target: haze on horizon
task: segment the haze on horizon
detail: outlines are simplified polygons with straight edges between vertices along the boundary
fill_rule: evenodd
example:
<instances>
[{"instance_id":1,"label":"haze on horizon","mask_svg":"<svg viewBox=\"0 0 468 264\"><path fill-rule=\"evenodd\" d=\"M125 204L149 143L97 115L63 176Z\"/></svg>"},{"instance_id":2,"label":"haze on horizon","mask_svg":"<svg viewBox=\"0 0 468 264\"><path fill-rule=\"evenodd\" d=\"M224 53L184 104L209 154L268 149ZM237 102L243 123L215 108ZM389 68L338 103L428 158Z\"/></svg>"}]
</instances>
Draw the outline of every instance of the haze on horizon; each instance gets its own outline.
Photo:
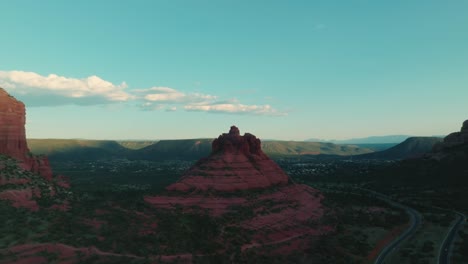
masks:
<instances>
[{"instance_id":1,"label":"haze on horizon","mask_svg":"<svg viewBox=\"0 0 468 264\"><path fill-rule=\"evenodd\" d=\"M459 130L460 122L467 118L468 78L468 2L464 1L374 1L155 1L26 1L1 2L0 30L3 34L0 56L0 86L26 104L28 138L147 139L205 138L214 137L234 123L244 132L250 132L262 138L303 140L309 138L340 139L397 134L428 136L445 134Z\"/></svg>"}]
</instances>

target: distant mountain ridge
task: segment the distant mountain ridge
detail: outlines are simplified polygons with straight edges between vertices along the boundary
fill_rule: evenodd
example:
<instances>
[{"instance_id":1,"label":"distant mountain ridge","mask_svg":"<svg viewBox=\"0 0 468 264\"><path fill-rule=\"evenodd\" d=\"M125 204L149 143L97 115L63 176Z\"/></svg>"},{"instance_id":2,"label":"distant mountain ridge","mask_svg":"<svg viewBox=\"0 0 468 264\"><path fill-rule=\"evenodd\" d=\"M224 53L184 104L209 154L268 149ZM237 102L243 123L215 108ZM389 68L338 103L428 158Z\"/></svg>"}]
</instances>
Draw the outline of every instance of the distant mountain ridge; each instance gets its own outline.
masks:
<instances>
[{"instance_id":1,"label":"distant mountain ridge","mask_svg":"<svg viewBox=\"0 0 468 264\"><path fill-rule=\"evenodd\" d=\"M266 154L271 156L292 155L318 155L322 154L327 155L336 155L343 156L356 155L365 153L369 153L374 152L370 149L366 148L362 148L358 146L352 145L340 145L332 143L318 142L290 141L267 141L262 143L263 150Z\"/></svg>"},{"instance_id":2,"label":"distant mountain ridge","mask_svg":"<svg viewBox=\"0 0 468 264\"><path fill-rule=\"evenodd\" d=\"M118 140L117 143L118 143L122 146L129 149L140 149L156 143L160 140Z\"/></svg>"},{"instance_id":3,"label":"distant mountain ridge","mask_svg":"<svg viewBox=\"0 0 468 264\"><path fill-rule=\"evenodd\" d=\"M375 159L400 159L415 158L420 157L429 152L433 149L435 145L443 141L443 139L438 137L410 137L403 142L397 145L386 150L357 156L358 158Z\"/></svg>"},{"instance_id":4,"label":"distant mountain ridge","mask_svg":"<svg viewBox=\"0 0 468 264\"><path fill-rule=\"evenodd\" d=\"M133 151L128 157L132 159L153 160L164 160L175 159L190 160L208 156L211 150L211 144L214 139L185 139L181 140L162 140L138 150Z\"/></svg>"},{"instance_id":5,"label":"distant mountain ridge","mask_svg":"<svg viewBox=\"0 0 468 264\"><path fill-rule=\"evenodd\" d=\"M377 184L383 186L416 186L419 188L424 185L430 188L445 188L449 187L452 191L444 193L444 200L448 202L446 195L452 195L453 199L450 203L456 204L459 208L467 208L468 204L468 200L461 197L466 197L468 182L468 120L466 120L459 131L450 134L443 139L437 138L436 143L433 148L419 158L402 160L395 165L389 168L388 167L378 173ZM382 154L376 153L362 156L377 156Z\"/></svg>"},{"instance_id":6,"label":"distant mountain ridge","mask_svg":"<svg viewBox=\"0 0 468 264\"><path fill-rule=\"evenodd\" d=\"M70 139L28 139L27 141L30 146L31 152L40 155L47 155L50 160L93 160L103 158L101 157L116 158L126 156L131 150L123 146L116 141L108 140L92 140Z\"/></svg>"},{"instance_id":7,"label":"distant mountain ridge","mask_svg":"<svg viewBox=\"0 0 468 264\"><path fill-rule=\"evenodd\" d=\"M414 136L408 135L387 135L385 136L373 136L361 138L356 138L340 140L325 140L313 138L305 140L307 141L312 142L328 142L338 144L381 144L400 143L411 137L415 137Z\"/></svg>"},{"instance_id":8,"label":"distant mountain ridge","mask_svg":"<svg viewBox=\"0 0 468 264\"><path fill-rule=\"evenodd\" d=\"M52 161L64 160L91 160L113 158L125 158L139 160L168 160L172 159L193 160L208 156L211 151L212 139L161 140L151 144L147 141L140 143L135 142L123 143L117 141L107 140L45 139L28 139L32 153L39 154L47 154ZM364 154L373 152L373 150L353 145L339 145L331 143L288 141L262 141L262 147L266 154L273 157L297 155L337 155L344 156Z\"/></svg>"}]
</instances>

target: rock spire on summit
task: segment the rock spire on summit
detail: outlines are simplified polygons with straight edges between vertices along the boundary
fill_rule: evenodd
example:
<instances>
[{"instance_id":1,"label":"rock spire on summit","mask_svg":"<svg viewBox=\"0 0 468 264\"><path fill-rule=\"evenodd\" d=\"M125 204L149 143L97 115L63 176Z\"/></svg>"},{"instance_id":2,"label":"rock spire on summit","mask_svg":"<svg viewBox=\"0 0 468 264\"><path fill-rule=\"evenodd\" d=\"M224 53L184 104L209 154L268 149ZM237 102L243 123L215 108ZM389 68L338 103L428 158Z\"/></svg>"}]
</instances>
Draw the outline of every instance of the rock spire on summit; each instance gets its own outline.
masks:
<instances>
[{"instance_id":1,"label":"rock spire on summit","mask_svg":"<svg viewBox=\"0 0 468 264\"><path fill-rule=\"evenodd\" d=\"M237 128L239 127L237 127L233 125L234 126L231 126L229 133L229 135L238 136L240 136L240 130Z\"/></svg>"}]
</instances>

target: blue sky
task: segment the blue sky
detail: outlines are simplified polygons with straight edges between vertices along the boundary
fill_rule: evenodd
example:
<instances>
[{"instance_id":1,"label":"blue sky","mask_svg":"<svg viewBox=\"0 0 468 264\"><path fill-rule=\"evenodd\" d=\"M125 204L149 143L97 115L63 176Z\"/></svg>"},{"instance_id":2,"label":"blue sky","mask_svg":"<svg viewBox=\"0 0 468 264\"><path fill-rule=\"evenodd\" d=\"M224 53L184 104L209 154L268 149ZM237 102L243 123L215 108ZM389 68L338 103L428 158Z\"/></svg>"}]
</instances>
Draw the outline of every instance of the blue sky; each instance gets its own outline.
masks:
<instances>
[{"instance_id":1,"label":"blue sky","mask_svg":"<svg viewBox=\"0 0 468 264\"><path fill-rule=\"evenodd\" d=\"M403 0L383 1L278 1L177 0L165 1L23 1L0 1L0 86L27 104L27 134L33 138L152 139L214 137L236 124L244 132L251 132L262 138L303 140L309 138L338 139L390 134L441 135L457 130L468 116L468 1Z\"/></svg>"}]
</instances>

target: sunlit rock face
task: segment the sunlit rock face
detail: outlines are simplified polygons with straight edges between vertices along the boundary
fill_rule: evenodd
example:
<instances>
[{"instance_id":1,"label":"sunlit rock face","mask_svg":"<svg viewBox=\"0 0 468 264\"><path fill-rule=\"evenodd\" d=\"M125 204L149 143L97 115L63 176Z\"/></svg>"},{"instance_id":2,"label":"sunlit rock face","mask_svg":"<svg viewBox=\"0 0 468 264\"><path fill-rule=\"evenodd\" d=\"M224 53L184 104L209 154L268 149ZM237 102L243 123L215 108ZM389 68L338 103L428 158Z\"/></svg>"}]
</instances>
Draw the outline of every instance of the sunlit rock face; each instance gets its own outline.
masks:
<instances>
[{"instance_id":1,"label":"sunlit rock face","mask_svg":"<svg viewBox=\"0 0 468 264\"><path fill-rule=\"evenodd\" d=\"M23 159L28 152L25 133L25 107L23 103L10 96L5 90L1 89L0 90L0 153L6 154L17 159Z\"/></svg>"},{"instance_id":2,"label":"sunlit rock face","mask_svg":"<svg viewBox=\"0 0 468 264\"><path fill-rule=\"evenodd\" d=\"M8 94L4 89L0 88L0 153L14 158L20 161L22 167L26 170L38 173L48 180L52 179L52 171L50 167L48 159L45 157L34 157L31 155L26 142L25 123L26 122L25 105Z\"/></svg>"},{"instance_id":3,"label":"sunlit rock face","mask_svg":"<svg viewBox=\"0 0 468 264\"><path fill-rule=\"evenodd\" d=\"M212 142L212 152L209 157L201 160L185 173L180 181L166 188L171 191L180 191L184 192L198 190L204 191L209 190L229 192L253 189L258 189L267 188L276 185L286 185L288 182L288 177L277 164L264 154L261 148L261 141L253 135L248 133L241 136L238 127L232 126L229 132L221 135Z\"/></svg>"},{"instance_id":4,"label":"sunlit rock face","mask_svg":"<svg viewBox=\"0 0 468 264\"><path fill-rule=\"evenodd\" d=\"M53 178L53 174L47 157L38 157L31 155L27 145L25 129L25 105L11 96L4 90L0 87L0 185L1 189L0 194L0 200L5 200L10 202L13 207L17 207L26 208L32 211L38 211L40 208L37 199L48 197L55 197L57 193L69 188L69 183L67 178L61 176ZM68 210L68 201L57 199L53 203L49 205L49 209Z\"/></svg>"}]
</instances>

